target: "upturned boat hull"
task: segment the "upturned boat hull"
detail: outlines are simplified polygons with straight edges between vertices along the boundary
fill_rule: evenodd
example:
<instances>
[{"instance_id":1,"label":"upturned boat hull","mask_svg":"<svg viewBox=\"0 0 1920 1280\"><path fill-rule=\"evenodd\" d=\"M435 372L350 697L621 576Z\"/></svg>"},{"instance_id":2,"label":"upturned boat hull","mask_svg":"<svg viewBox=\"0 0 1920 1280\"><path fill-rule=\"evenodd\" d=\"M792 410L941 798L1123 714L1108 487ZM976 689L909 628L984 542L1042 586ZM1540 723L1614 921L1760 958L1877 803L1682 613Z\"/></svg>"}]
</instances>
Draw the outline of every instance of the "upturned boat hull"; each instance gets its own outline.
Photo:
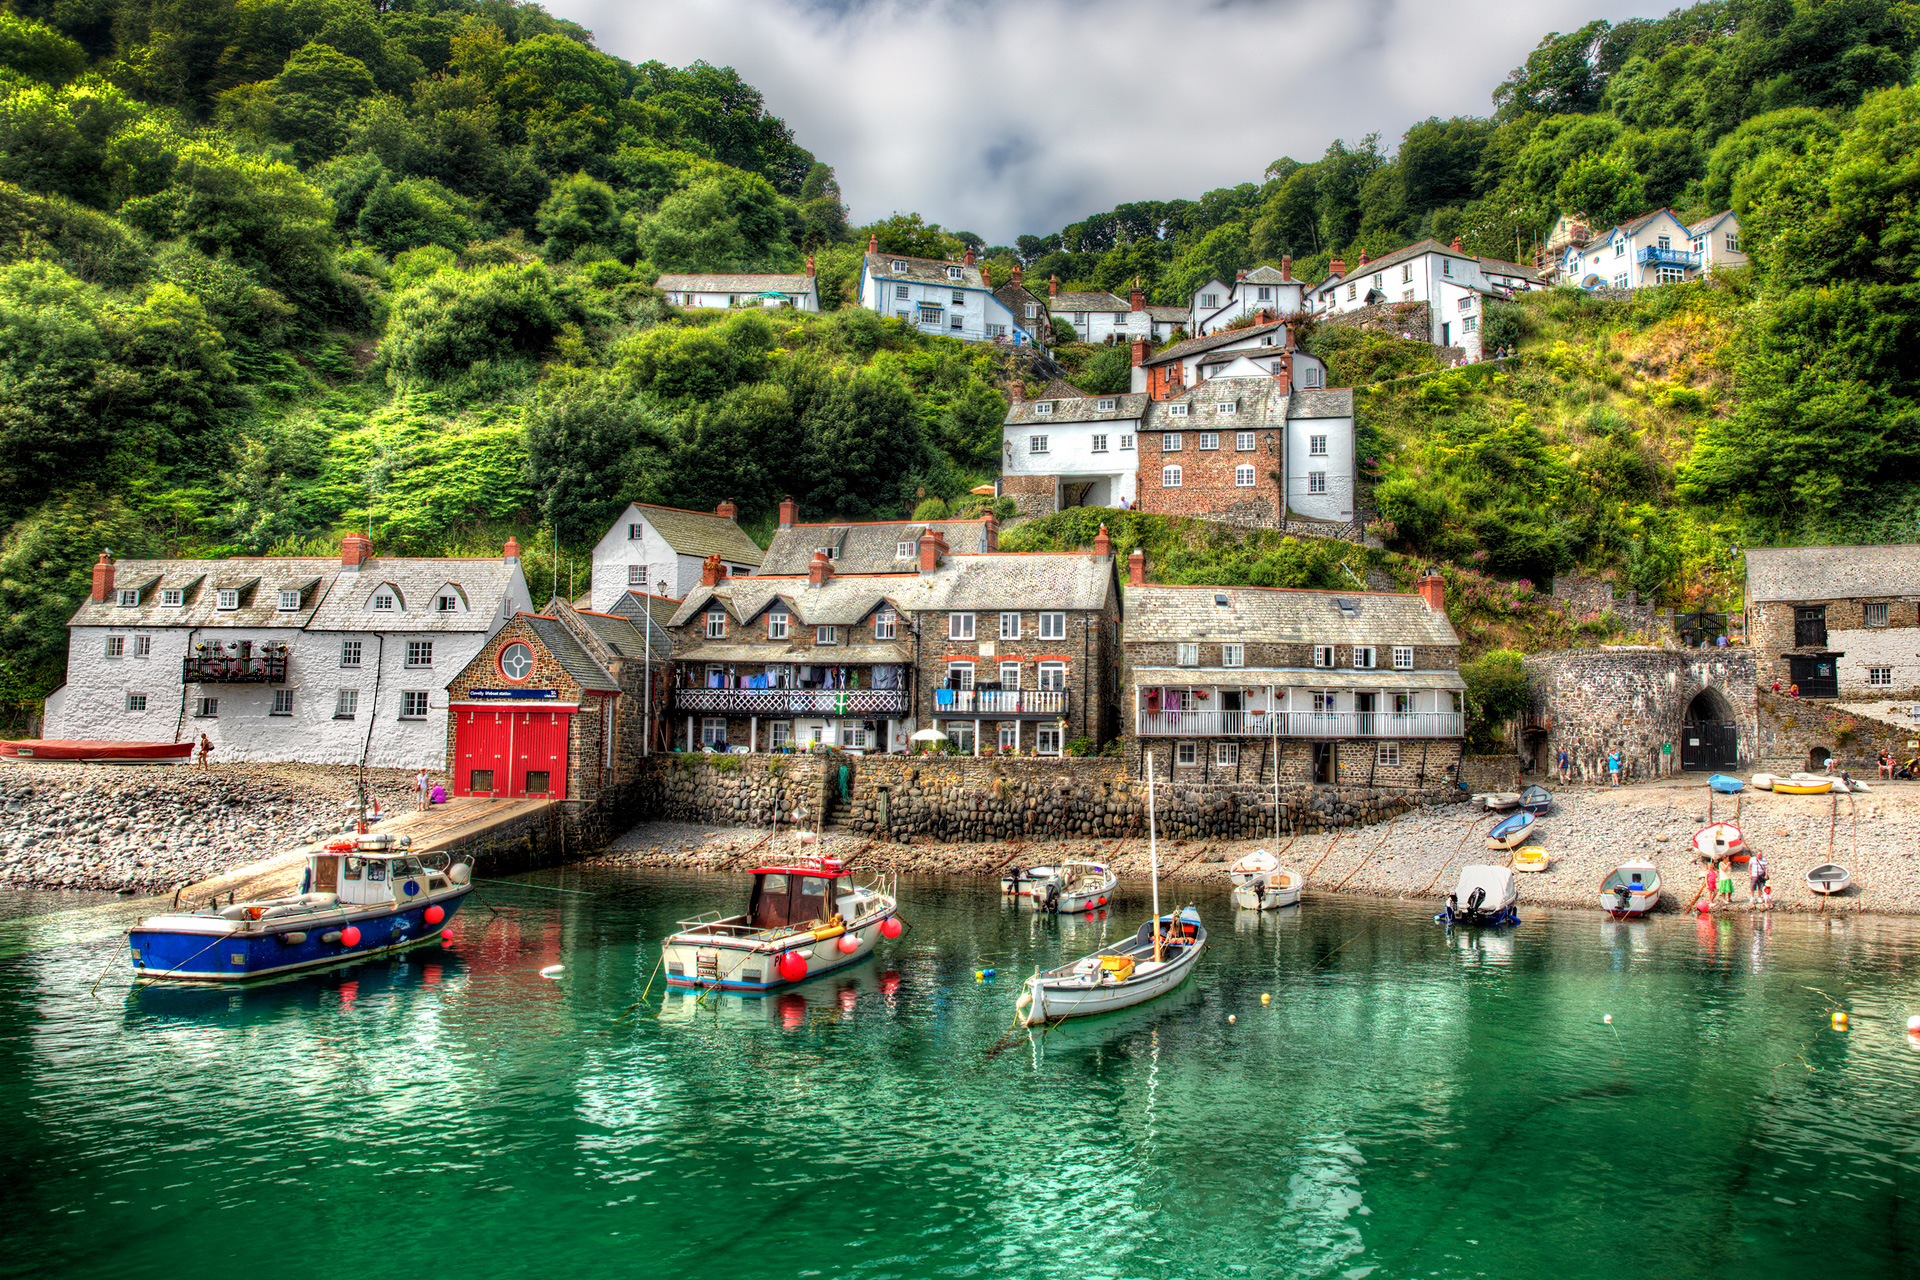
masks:
<instances>
[{"instance_id":1,"label":"upturned boat hull","mask_svg":"<svg viewBox=\"0 0 1920 1280\"><path fill-rule=\"evenodd\" d=\"M154 743L125 741L24 739L0 742L0 759L51 761L70 763L155 764L185 764L196 746L193 742L177 743Z\"/></svg>"}]
</instances>

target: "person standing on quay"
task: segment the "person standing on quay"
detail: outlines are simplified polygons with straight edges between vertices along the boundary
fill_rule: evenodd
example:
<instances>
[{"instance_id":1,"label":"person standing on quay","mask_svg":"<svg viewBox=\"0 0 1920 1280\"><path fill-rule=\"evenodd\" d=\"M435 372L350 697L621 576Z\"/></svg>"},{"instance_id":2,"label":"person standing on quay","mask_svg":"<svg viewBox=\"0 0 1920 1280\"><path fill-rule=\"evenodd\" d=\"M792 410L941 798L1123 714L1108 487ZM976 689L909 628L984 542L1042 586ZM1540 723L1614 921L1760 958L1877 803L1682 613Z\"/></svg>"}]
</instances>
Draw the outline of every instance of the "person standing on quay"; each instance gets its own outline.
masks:
<instances>
[{"instance_id":1,"label":"person standing on quay","mask_svg":"<svg viewBox=\"0 0 1920 1280\"><path fill-rule=\"evenodd\" d=\"M213 743L204 731L200 736L197 748L197 762L200 769L205 772L210 772L210 757L214 749Z\"/></svg>"},{"instance_id":2,"label":"person standing on quay","mask_svg":"<svg viewBox=\"0 0 1920 1280\"><path fill-rule=\"evenodd\" d=\"M1564 747L1558 751L1556 762L1558 777L1562 785L1568 785L1570 781L1570 771L1569 754Z\"/></svg>"},{"instance_id":3,"label":"person standing on quay","mask_svg":"<svg viewBox=\"0 0 1920 1280\"><path fill-rule=\"evenodd\" d=\"M417 774L414 780L414 788L416 792L417 809L424 810L428 807L430 776L426 768L422 767Z\"/></svg>"}]
</instances>

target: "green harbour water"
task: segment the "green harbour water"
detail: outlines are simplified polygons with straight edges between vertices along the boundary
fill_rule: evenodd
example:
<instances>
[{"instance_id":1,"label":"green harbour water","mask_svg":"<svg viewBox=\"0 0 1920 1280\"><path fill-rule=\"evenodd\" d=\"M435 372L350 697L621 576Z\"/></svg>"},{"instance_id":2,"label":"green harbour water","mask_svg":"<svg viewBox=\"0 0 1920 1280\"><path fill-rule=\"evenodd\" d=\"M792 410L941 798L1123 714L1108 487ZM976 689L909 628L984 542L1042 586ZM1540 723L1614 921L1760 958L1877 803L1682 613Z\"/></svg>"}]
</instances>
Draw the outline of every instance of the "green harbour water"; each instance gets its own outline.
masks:
<instances>
[{"instance_id":1,"label":"green harbour water","mask_svg":"<svg viewBox=\"0 0 1920 1280\"><path fill-rule=\"evenodd\" d=\"M1151 1006L1030 1036L1009 1033L1019 977L1144 920L1144 885L1124 885L1114 919L1037 920L977 881L910 877L901 887L910 933L864 965L773 998L660 996L634 1009L674 920L739 900L746 878L610 871L547 874L483 888L458 919L454 946L241 991L130 989L114 927L125 909L42 896L1 901L0 974L0 1275L45 1277L714 1277L1515 1277L1911 1276L1920 1269L1920 1053L1904 1026L1919 1004L1920 923L1855 917L1608 922L1595 913L1533 912L1506 934L1443 930L1422 904L1310 895L1301 910L1240 914L1211 885L1196 895L1214 942L1186 989Z\"/></svg>"}]
</instances>

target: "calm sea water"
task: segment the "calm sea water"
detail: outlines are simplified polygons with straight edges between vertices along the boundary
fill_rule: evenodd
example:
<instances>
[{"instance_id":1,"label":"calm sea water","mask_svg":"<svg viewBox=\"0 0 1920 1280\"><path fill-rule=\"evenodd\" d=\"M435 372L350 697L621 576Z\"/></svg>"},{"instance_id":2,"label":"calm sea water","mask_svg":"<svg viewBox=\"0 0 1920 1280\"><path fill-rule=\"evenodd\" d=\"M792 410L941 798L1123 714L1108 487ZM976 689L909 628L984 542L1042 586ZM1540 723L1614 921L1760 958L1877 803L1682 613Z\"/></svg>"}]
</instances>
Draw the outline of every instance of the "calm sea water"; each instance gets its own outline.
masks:
<instances>
[{"instance_id":1,"label":"calm sea water","mask_svg":"<svg viewBox=\"0 0 1920 1280\"><path fill-rule=\"evenodd\" d=\"M1215 943L1186 990L1153 1006L1035 1036L1008 1035L1019 977L1144 918L1125 900L1114 921L1035 920L974 881L913 880L902 887L912 932L864 967L771 999L667 997L635 1009L672 920L737 898L743 879L607 872L487 886L460 918L455 947L241 992L129 990L111 904L0 925L0 1275L329 1277L886 1277L1697 1276L1912 1275L1920 1264L1920 1054L1906 1033L1920 928L1856 919L1609 923L1590 915L1532 913L1508 935L1444 931L1416 904L1313 897L1301 910L1258 916L1200 897ZM18 915L72 905L31 896L0 904ZM1850 1011L1851 1031L1830 1028L1832 1006Z\"/></svg>"}]
</instances>

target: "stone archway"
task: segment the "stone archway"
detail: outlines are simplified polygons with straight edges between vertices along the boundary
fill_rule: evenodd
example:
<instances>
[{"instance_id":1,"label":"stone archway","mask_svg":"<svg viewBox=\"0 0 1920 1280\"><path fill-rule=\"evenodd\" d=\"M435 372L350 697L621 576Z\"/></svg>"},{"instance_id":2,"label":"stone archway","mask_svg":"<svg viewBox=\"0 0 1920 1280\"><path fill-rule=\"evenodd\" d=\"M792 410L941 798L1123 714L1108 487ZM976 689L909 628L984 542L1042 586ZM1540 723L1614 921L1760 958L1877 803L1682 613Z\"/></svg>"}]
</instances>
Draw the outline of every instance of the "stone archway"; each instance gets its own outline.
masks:
<instances>
[{"instance_id":1,"label":"stone archway","mask_svg":"<svg viewBox=\"0 0 1920 1280\"><path fill-rule=\"evenodd\" d=\"M1681 769L1690 771L1738 768L1740 759L1738 722L1734 708L1720 689L1709 686L1702 689L1688 703L1681 728Z\"/></svg>"}]
</instances>

